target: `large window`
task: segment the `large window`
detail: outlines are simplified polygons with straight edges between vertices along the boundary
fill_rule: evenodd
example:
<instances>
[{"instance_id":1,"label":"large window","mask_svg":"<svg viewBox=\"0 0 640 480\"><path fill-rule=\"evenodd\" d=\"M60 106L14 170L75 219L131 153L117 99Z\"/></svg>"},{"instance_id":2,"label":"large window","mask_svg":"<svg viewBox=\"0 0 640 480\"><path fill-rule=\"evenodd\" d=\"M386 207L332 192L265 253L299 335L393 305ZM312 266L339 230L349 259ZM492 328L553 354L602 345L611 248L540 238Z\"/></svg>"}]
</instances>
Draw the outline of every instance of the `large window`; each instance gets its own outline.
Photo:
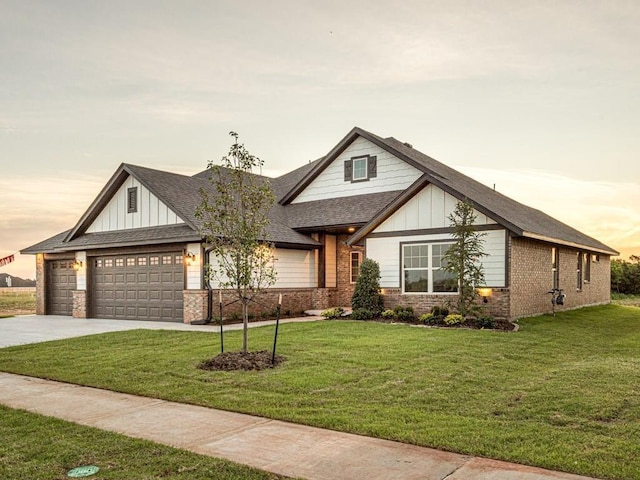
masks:
<instances>
[{"instance_id":1,"label":"large window","mask_svg":"<svg viewBox=\"0 0 640 480\"><path fill-rule=\"evenodd\" d=\"M402 245L403 267L403 292L408 293L435 293L458 292L457 280L454 275L443 270L446 265L445 254L452 243L430 243L428 244L406 244Z\"/></svg>"},{"instance_id":2,"label":"large window","mask_svg":"<svg viewBox=\"0 0 640 480\"><path fill-rule=\"evenodd\" d=\"M350 283L356 283L358 277L360 273L361 256L361 252L354 251L350 253L351 260L350 265Z\"/></svg>"}]
</instances>

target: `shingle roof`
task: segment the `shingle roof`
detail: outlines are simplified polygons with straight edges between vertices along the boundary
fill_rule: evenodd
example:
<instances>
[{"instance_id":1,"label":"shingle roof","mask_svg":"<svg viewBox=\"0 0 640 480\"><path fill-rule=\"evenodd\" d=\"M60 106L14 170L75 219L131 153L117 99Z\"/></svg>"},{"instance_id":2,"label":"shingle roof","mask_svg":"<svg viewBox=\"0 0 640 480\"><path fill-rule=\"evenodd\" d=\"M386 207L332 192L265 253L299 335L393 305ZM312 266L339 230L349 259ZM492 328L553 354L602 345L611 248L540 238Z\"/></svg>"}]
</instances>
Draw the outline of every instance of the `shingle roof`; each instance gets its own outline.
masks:
<instances>
[{"instance_id":1,"label":"shingle roof","mask_svg":"<svg viewBox=\"0 0 640 480\"><path fill-rule=\"evenodd\" d=\"M356 127L325 156L277 178L262 177L270 182L278 201L271 210L268 231L271 241L284 246L315 248L320 244L302 232L324 228L350 226L363 227L350 238L350 244L360 241L387 217L428 183L432 183L459 199L467 199L478 210L492 218L516 235L540 239L616 255L615 250L538 210L526 206L503 195L393 138L383 138ZM23 250L24 254L116 246L177 242L198 241L200 223L195 216L196 207L201 203L200 189L212 192L208 170L188 176L123 163L73 229L61 233ZM407 190L334 198L309 202L291 203L294 198L359 136L363 137L423 172L423 177ZM86 230L130 174L136 178L174 211L186 223L181 225L86 234Z\"/></svg>"}]
</instances>

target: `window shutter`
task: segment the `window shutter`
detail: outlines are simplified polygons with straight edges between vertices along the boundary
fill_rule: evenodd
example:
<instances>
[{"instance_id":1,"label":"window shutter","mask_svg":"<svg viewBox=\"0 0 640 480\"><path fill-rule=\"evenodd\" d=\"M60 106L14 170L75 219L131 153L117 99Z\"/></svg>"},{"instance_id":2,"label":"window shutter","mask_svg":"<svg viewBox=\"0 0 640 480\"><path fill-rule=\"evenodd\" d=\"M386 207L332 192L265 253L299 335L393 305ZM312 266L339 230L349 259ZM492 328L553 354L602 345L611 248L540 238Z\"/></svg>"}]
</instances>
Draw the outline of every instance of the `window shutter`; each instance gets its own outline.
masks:
<instances>
[{"instance_id":1,"label":"window shutter","mask_svg":"<svg viewBox=\"0 0 640 480\"><path fill-rule=\"evenodd\" d=\"M377 175L377 157L375 156L370 156L368 159L368 178L375 178Z\"/></svg>"},{"instance_id":2,"label":"window shutter","mask_svg":"<svg viewBox=\"0 0 640 480\"><path fill-rule=\"evenodd\" d=\"M352 181L353 169L352 163L353 163L351 159L347 160L345 160L344 165L344 181Z\"/></svg>"}]
</instances>

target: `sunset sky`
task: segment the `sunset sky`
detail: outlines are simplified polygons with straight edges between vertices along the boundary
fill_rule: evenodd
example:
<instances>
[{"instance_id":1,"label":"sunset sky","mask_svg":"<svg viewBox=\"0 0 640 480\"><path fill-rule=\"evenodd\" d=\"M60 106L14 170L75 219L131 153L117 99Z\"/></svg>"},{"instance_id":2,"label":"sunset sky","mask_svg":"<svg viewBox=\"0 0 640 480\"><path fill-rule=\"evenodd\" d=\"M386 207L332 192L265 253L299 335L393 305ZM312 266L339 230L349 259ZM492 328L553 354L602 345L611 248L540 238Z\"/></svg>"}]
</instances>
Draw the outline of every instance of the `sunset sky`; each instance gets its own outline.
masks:
<instances>
[{"instance_id":1,"label":"sunset sky","mask_svg":"<svg viewBox=\"0 0 640 480\"><path fill-rule=\"evenodd\" d=\"M521 202L540 209L619 250L624 258L640 252L640 6L638 0L592 1L347 1L172 1L0 0L0 259L73 226L122 161L191 175L228 152L230 129L238 132L249 151L265 160L267 173L284 173L326 153L355 125L382 136L392 136ZM21 256L0 271L25 278L35 278L34 256Z\"/></svg>"}]
</instances>

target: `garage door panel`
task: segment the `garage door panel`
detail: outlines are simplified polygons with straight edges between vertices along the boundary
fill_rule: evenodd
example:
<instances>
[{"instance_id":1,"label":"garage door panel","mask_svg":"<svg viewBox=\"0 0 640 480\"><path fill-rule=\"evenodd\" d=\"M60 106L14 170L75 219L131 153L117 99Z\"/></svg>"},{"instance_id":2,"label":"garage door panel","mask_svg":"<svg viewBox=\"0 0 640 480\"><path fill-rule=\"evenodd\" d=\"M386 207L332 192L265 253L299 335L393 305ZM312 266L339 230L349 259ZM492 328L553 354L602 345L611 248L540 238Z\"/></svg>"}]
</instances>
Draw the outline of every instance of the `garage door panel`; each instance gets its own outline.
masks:
<instances>
[{"instance_id":1,"label":"garage door panel","mask_svg":"<svg viewBox=\"0 0 640 480\"><path fill-rule=\"evenodd\" d=\"M92 275L92 308L93 316L104 318L117 318L182 321L183 311L183 294L184 274L182 262L182 254L178 252L168 252L151 255L122 255L114 257L97 257Z\"/></svg>"}]
</instances>

